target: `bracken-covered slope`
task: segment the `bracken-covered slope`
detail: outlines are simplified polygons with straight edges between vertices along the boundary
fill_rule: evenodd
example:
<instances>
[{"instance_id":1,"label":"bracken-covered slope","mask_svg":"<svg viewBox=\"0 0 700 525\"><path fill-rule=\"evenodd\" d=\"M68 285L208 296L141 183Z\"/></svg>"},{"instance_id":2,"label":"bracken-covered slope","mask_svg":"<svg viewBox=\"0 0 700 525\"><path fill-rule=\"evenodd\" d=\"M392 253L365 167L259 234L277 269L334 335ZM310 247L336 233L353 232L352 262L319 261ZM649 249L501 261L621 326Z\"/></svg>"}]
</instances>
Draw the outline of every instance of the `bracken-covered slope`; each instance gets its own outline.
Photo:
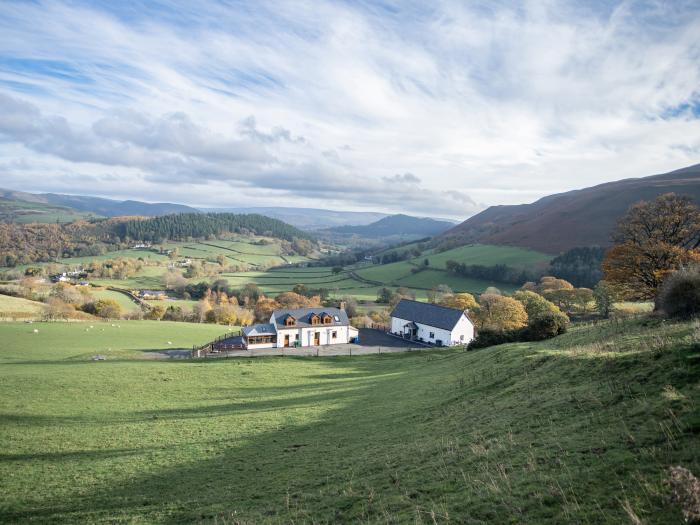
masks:
<instances>
[{"instance_id":1,"label":"bracken-covered slope","mask_svg":"<svg viewBox=\"0 0 700 525\"><path fill-rule=\"evenodd\" d=\"M652 200L660 194L671 192L692 196L696 202L700 202L700 164L661 175L617 181L579 190L548 196L530 204L499 206L493 206L465 221L442 235L441 239L463 244L477 242L488 244L521 246L551 254L556 254L578 246L606 246L610 244L610 235L616 223L632 205L642 200Z\"/></svg>"}]
</instances>

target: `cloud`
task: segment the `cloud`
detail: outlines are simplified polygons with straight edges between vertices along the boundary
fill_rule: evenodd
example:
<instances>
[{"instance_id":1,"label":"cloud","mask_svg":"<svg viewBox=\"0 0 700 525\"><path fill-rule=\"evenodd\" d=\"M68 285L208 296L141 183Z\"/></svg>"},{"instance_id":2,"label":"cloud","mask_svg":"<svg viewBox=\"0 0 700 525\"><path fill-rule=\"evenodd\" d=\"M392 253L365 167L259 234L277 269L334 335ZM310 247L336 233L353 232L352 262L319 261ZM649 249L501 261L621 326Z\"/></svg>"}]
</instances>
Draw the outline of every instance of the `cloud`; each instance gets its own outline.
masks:
<instances>
[{"instance_id":1,"label":"cloud","mask_svg":"<svg viewBox=\"0 0 700 525\"><path fill-rule=\"evenodd\" d=\"M421 184L421 179L411 173L407 173L401 174L396 174L390 177L382 177L382 180L388 183L397 184Z\"/></svg>"},{"instance_id":2,"label":"cloud","mask_svg":"<svg viewBox=\"0 0 700 525\"><path fill-rule=\"evenodd\" d=\"M131 8L122 3L95 4L79 0L72 2L0 2L0 176L3 183L17 180L24 190L70 191L82 175L92 192L131 197L220 205L292 205L392 211L463 218L488 204L509 203L615 179L661 172L697 162L700 149L700 47L700 7L696 2L594 3L567 1L478 4L449 0L431 3L407 1L384 10L380 4L309 0L291 3L261 0L243 11L217 2L190 3L172 0Z\"/></svg>"}]
</instances>

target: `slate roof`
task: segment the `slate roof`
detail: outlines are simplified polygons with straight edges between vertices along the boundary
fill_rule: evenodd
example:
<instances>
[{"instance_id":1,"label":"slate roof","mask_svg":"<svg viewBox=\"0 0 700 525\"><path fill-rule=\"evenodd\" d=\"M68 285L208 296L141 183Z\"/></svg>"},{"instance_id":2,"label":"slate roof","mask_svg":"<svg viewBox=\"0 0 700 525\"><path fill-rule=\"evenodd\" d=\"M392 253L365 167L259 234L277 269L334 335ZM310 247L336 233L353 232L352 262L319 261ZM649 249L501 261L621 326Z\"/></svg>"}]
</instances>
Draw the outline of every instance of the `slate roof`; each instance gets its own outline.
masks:
<instances>
[{"instance_id":1,"label":"slate roof","mask_svg":"<svg viewBox=\"0 0 700 525\"><path fill-rule=\"evenodd\" d=\"M390 316L411 321L437 328L451 331L460 319L464 313L462 310L407 299L403 299L398 302Z\"/></svg>"},{"instance_id":2,"label":"slate roof","mask_svg":"<svg viewBox=\"0 0 700 525\"><path fill-rule=\"evenodd\" d=\"M276 335L276 329L274 324L255 324L243 328L242 331L246 337L250 336L271 335Z\"/></svg>"},{"instance_id":3,"label":"slate roof","mask_svg":"<svg viewBox=\"0 0 700 525\"><path fill-rule=\"evenodd\" d=\"M323 307L315 308L293 309L283 309L275 310L272 315L278 328L322 327L323 326L345 326L349 325L349 320L345 311L337 308ZM332 319L332 324L325 324L311 325L310 318L314 313L322 318L324 313L330 315ZM284 318L289 315L296 319L296 325L288 327L284 325Z\"/></svg>"}]
</instances>

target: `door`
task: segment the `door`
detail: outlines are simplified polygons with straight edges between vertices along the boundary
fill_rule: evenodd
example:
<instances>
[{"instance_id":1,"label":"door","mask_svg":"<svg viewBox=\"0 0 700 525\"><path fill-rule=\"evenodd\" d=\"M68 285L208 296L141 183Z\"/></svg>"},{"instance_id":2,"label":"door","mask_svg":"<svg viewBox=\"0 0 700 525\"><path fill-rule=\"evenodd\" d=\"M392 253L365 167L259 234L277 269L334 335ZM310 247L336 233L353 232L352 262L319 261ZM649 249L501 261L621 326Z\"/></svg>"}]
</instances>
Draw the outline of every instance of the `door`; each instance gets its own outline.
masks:
<instances>
[{"instance_id":1,"label":"door","mask_svg":"<svg viewBox=\"0 0 700 525\"><path fill-rule=\"evenodd\" d=\"M289 334L285 334L284 339L284 347L289 347L290 345L290 336Z\"/></svg>"},{"instance_id":2,"label":"door","mask_svg":"<svg viewBox=\"0 0 700 525\"><path fill-rule=\"evenodd\" d=\"M315 332L314 335L314 344L315 346L319 346L320 344L320 332Z\"/></svg>"}]
</instances>

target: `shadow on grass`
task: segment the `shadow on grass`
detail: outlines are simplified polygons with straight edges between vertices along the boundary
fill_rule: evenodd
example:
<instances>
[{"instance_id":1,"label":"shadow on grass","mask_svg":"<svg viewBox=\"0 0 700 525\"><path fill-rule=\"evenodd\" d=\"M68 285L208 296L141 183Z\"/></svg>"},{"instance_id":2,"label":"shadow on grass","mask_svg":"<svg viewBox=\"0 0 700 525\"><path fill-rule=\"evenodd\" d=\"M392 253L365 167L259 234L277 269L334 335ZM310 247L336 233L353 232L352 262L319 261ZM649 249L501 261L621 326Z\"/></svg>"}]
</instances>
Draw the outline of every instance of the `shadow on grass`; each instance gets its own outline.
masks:
<instances>
[{"instance_id":1,"label":"shadow on grass","mask_svg":"<svg viewBox=\"0 0 700 525\"><path fill-rule=\"evenodd\" d=\"M6 508L0 515L5 521L42 520L74 521L133 520L173 523L214 520L242 523L418 521L419 512L426 512L426 520L449 499L450 522L528 522L528 512L537 512L532 522L595 522L602 502L587 496L592 478L611 499L602 503L610 523L626 518L615 498L630 455L629 444L622 444L608 466L592 453L569 463L562 469L559 452L563 449L552 420L567 410L575 414L585 399L553 398L551 375L536 376L535 370L565 372L561 382L587 386L595 373L597 380L633 381L635 366L650 356L621 355L613 368L603 359L584 360L572 355L549 356L530 347L485 349L471 355L457 354L318 359L313 362L334 369L328 373L312 375L313 383L288 387L245 387L265 399L191 408L140 411L127 416L128 421L208 419L223 416L333 406L310 421L299 423L292 421L236 442L216 441L217 450L213 456L165 467L99 487L85 495L44 502L40 507L20 509ZM508 433L514 427L525 435L519 448L510 453L523 455L512 472L497 469L499 456L491 457L487 447L461 451L448 441L457 436L471 439L483 433L483 442L492 447L499 432ZM677 358L666 354L643 380L659 389L673 377L666 367ZM474 427L475 422L464 418L464 400L483 409L479 416L503 420L497 429ZM583 448L599 446L600 430L587 429L584 421L577 427ZM568 503L565 494L552 492L554 480L580 496L578 511ZM116 449L114 457L132 456L149 450ZM534 497L545 486L548 505L539 504ZM522 474L531 454L538 471ZM695 370L679 384L697 377ZM583 508L593 513L579 520ZM614 434L610 435L609 446L617 446ZM278 398L284 391L295 394L288 398ZM522 412L525 405L534 407L532 413ZM332 391L316 394L324 385ZM445 448L458 450L434 455ZM202 445L192 442L174 447ZM603 476L610 468L616 476ZM565 505L573 515L562 514ZM634 443L640 451L645 443ZM548 427L539 423L549 418ZM312 395L298 395L307 389Z\"/></svg>"}]
</instances>

